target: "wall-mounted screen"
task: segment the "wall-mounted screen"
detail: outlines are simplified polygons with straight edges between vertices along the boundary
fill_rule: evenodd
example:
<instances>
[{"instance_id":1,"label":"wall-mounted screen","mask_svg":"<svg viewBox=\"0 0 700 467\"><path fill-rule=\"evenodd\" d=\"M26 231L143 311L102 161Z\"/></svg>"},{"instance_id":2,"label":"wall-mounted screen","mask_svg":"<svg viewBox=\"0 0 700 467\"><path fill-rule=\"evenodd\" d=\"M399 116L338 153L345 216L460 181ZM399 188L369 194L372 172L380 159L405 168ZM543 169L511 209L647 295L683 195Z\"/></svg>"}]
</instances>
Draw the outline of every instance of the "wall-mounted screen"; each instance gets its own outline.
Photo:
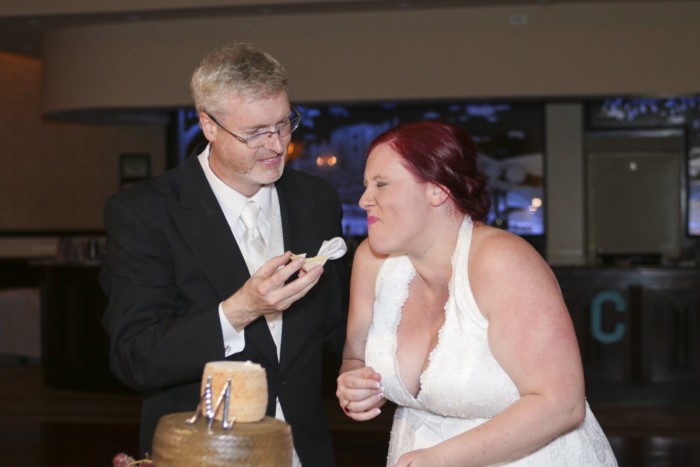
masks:
<instances>
[{"instance_id":1,"label":"wall-mounted screen","mask_svg":"<svg viewBox=\"0 0 700 467\"><path fill-rule=\"evenodd\" d=\"M588 111L588 124L591 129L652 129L679 128L684 131L686 140L686 214L685 218L687 235L700 237L700 97L691 96L689 97L657 98L612 98L589 104Z\"/></svg>"}]
</instances>

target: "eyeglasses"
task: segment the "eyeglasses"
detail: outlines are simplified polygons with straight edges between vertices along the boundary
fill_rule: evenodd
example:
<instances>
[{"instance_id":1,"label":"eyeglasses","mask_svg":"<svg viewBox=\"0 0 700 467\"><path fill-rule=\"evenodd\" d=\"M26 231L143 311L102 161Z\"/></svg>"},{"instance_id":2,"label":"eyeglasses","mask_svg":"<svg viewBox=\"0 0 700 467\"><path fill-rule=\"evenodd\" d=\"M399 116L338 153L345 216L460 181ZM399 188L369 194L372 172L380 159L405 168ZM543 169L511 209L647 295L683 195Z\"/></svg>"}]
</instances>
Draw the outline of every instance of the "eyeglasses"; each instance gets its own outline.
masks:
<instances>
[{"instance_id":1,"label":"eyeglasses","mask_svg":"<svg viewBox=\"0 0 700 467\"><path fill-rule=\"evenodd\" d=\"M285 137L289 135L298 128L300 121L300 115L294 107L291 107L291 111L289 117L277 124L275 131L267 131L261 132L246 138L240 136L227 129L214 117L209 112L205 112L208 117L221 128L239 141L245 144L250 149L260 148L270 141L273 135L277 134L281 137Z\"/></svg>"}]
</instances>

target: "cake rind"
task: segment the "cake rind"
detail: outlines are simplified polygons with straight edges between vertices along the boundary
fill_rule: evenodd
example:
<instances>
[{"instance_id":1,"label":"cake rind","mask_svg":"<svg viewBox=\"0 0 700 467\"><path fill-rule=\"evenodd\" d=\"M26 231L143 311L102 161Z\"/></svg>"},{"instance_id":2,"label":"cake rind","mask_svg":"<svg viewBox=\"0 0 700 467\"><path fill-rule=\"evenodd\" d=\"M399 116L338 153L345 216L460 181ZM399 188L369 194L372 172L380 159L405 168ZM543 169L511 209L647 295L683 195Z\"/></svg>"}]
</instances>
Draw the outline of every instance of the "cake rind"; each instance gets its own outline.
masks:
<instances>
[{"instance_id":1,"label":"cake rind","mask_svg":"<svg viewBox=\"0 0 700 467\"><path fill-rule=\"evenodd\" d=\"M222 428L221 424L214 423L209 433L206 419L200 418L195 424L189 424L185 421L191 417L191 413L177 413L160 417L154 437L152 458L154 467L194 467L198 466L217 467L231 466L240 467L284 467L292 465L292 440L291 429L287 423L267 416L257 423L237 423L229 430Z\"/></svg>"}]
</instances>

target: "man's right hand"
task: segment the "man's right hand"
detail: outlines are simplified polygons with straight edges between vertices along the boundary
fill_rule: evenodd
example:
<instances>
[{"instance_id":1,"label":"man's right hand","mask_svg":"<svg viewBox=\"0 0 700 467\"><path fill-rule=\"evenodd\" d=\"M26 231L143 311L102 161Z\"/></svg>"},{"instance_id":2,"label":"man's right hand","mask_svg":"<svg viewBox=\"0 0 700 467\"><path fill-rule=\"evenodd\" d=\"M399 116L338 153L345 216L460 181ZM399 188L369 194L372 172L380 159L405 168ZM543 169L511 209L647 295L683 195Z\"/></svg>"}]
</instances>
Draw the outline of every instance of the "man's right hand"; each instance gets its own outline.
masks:
<instances>
[{"instance_id":1,"label":"man's right hand","mask_svg":"<svg viewBox=\"0 0 700 467\"><path fill-rule=\"evenodd\" d=\"M282 255L274 257L266 263L235 293L222 303L222 311L238 333L249 324L260 316L284 311L296 301L303 297L318 281L323 271L323 267L317 266L306 272L301 269L305 259L301 258L290 261L291 252L287 252ZM291 282L285 283L294 273L299 273L299 277Z\"/></svg>"}]
</instances>

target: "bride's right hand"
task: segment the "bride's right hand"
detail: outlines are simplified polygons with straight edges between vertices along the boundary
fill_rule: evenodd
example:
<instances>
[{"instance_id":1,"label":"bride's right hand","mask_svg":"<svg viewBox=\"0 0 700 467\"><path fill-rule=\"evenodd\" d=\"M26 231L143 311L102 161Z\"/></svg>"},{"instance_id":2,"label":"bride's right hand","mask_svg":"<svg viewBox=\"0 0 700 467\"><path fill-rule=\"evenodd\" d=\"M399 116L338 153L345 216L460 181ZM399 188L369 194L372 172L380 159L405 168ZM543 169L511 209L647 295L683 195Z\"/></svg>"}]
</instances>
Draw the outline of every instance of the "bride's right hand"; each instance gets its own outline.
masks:
<instances>
[{"instance_id":1,"label":"bride's right hand","mask_svg":"<svg viewBox=\"0 0 700 467\"><path fill-rule=\"evenodd\" d=\"M362 421L369 420L378 416L381 412L380 408L386 401L384 395L383 388L380 383L382 376L370 367L361 367L341 373L337 379L337 388L336 395L340 405L348 417L358 421Z\"/></svg>"}]
</instances>

